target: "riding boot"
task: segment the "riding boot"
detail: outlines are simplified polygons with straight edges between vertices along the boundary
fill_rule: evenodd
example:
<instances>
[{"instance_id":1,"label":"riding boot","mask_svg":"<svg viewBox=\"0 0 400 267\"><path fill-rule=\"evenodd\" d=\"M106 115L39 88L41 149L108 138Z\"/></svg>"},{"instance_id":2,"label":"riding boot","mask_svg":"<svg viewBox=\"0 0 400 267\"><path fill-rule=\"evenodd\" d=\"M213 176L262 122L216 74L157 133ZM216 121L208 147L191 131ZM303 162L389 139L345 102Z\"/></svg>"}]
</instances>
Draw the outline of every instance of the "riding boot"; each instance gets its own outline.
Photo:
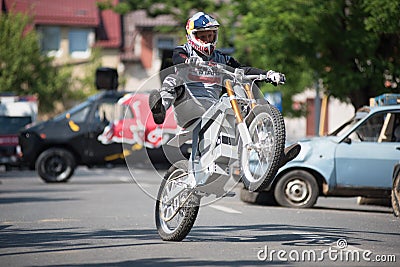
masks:
<instances>
[{"instance_id":1,"label":"riding boot","mask_svg":"<svg viewBox=\"0 0 400 267\"><path fill-rule=\"evenodd\" d=\"M159 91L158 90L154 90L150 93L149 100L149 104L151 112L152 112L153 118L156 124L161 124L164 122L165 118L166 112L165 108L162 103L162 99Z\"/></svg>"},{"instance_id":2,"label":"riding boot","mask_svg":"<svg viewBox=\"0 0 400 267\"><path fill-rule=\"evenodd\" d=\"M156 124L161 124L165 121L166 111L175 101L182 99L185 95L185 85L177 85L175 88L167 88L163 87L161 90L164 94L167 92L168 97L163 98L158 90L154 90L150 93L149 100L149 104L154 120Z\"/></svg>"},{"instance_id":3,"label":"riding boot","mask_svg":"<svg viewBox=\"0 0 400 267\"><path fill-rule=\"evenodd\" d=\"M290 146L285 148L279 164L279 168L283 166L290 161L297 157L301 150L301 148L300 144L296 143L291 145Z\"/></svg>"},{"instance_id":4,"label":"riding boot","mask_svg":"<svg viewBox=\"0 0 400 267\"><path fill-rule=\"evenodd\" d=\"M174 88L176 96L175 102L176 101L178 101L182 99L185 95L186 90L185 89L185 85L181 84L183 85L180 85Z\"/></svg>"}]
</instances>

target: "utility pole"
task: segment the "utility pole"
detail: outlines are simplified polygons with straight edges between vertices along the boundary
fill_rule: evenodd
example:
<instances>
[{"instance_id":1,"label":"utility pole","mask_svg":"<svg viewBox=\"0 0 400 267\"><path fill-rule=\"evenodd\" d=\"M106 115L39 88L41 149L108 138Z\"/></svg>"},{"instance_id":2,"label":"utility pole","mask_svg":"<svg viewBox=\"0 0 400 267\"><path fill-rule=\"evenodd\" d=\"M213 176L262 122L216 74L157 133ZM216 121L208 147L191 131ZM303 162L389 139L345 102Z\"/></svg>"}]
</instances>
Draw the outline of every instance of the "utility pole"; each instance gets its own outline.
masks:
<instances>
[{"instance_id":1,"label":"utility pole","mask_svg":"<svg viewBox=\"0 0 400 267\"><path fill-rule=\"evenodd\" d=\"M314 102L315 116L315 136L319 136L320 124L320 117L321 105L320 90L320 86L318 76L317 77L315 87L316 93Z\"/></svg>"}]
</instances>

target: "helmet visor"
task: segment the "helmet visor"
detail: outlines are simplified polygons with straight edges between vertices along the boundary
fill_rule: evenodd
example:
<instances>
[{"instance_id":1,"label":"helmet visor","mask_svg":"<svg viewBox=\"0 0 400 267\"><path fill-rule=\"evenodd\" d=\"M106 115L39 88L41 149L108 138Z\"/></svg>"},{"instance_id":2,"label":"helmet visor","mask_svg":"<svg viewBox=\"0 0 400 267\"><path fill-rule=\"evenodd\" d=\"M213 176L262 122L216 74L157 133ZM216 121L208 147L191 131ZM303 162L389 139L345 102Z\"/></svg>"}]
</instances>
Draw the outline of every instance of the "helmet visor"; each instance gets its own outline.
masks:
<instances>
[{"instance_id":1,"label":"helmet visor","mask_svg":"<svg viewBox=\"0 0 400 267\"><path fill-rule=\"evenodd\" d=\"M216 41L217 34L217 30L196 30L198 31L194 32L194 35L197 40L205 44L211 43L215 43Z\"/></svg>"}]
</instances>

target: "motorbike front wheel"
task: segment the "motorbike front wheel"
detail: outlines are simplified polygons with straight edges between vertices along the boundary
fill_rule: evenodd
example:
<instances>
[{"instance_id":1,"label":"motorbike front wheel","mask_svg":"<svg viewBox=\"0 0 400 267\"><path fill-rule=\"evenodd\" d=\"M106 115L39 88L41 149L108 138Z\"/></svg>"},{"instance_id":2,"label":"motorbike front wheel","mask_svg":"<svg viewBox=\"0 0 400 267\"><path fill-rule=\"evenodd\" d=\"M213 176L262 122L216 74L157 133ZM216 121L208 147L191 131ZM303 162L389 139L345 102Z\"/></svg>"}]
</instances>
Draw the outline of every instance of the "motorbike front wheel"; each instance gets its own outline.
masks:
<instances>
[{"instance_id":1,"label":"motorbike front wheel","mask_svg":"<svg viewBox=\"0 0 400 267\"><path fill-rule=\"evenodd\" d=\"M191 192L182 189L184 185L183 181L188 176L187 160L183 160L175 163L169 169L165 175L160 186L156 202L155 213L156 226L161 239L167 241L180 241L184 239L190 231L196 219L198 213L200 202L200 198ZM180 191L179 195L170 199L169 195L173 194L177 191Z\"/></svg>"},{"instance_id":2,"label":"motorbike front wheel","mask_svg":"<svg viewBox=\"0 0 400 267\"><path fill-rule=\"evenodd\" d=\"M245 119L253 143L244 147L240 139L238 149L241 174L241 179L245 188L251 191L260 191L268 187L272 182L280 166L280 161L283 153L285 142L285 127L283 117L277 108L271 105L268 104L255 107Z\"/></svg>"}]
</instances>

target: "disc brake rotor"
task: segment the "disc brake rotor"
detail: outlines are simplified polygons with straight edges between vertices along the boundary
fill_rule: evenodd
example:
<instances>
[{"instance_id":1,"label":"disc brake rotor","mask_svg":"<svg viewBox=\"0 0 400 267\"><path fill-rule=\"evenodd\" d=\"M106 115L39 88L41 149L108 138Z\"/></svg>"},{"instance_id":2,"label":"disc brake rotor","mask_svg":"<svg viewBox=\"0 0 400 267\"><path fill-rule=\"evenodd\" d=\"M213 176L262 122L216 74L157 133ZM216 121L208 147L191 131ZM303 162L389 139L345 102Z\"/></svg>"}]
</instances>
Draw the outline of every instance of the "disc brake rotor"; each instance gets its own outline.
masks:
<instances>
[{"instance_id":1,"label":"disc brake rotor","mask_svg":"<svg viewBox=\"0 0 400 267\"><path fill-rule=\"evenodd\" d=\"M187 176L187 174L183 174L176 177L168 181L164 188L165 189L162 196L160 200L160 211L161 209L160 217L166 222L170 221L181 209L186 203L192 195L193 191L186 187L186 184L182 180L183 177ZM168 196L168 194L175 191L182 191L173 196L171 200Z\"/></svg>"}]
</instances>

